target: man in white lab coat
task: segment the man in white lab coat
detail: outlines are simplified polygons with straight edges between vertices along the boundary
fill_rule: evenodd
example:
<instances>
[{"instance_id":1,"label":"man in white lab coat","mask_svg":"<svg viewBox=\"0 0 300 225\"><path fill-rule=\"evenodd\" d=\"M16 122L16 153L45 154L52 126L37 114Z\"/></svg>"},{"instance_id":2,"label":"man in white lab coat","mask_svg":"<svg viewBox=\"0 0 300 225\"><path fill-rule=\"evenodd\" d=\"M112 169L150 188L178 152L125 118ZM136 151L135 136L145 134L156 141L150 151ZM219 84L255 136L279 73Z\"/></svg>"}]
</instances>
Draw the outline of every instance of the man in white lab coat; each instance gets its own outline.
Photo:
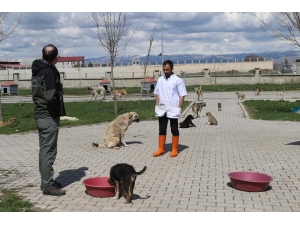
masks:
<instances>
[{"instance_id":1,"label":"man in white lab coat","mask_svg":"<svg viewBox=\"0 0 300 225\"><path fill-rule=\"evenodd\" d=\"M165 153L164 149L165 145L167 130L168 120L170 120L170 124L172 136L172 150L170 154L171 157L176 157L178 154L179 132L178 127L178 120L181 116L181 109L184 99L187 94L186 88L183 80L173 73L173 62L169 60L163 61L163 67L164 75L159 78L156 85L154 92L156 96L155 115L159 117L159 148L153 155L153 157L161 156Z\"/></svg>"}]
</instances>

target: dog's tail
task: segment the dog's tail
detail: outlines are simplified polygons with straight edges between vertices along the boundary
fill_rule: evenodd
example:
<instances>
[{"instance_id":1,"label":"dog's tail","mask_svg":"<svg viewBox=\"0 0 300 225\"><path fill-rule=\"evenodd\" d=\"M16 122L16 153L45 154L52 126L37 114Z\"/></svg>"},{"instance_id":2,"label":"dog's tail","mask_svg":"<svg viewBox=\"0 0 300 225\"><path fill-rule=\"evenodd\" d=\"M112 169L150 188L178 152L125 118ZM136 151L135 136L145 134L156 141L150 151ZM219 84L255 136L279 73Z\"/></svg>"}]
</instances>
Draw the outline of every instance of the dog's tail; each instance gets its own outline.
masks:
<instances>
[{"instance_id":1,"label":"dog's tail","mask_svg":"<svg viewBox=\"0 0 300 225\"><path fill-rule=\"evenodd\" d=\"M146 170L147 167L145 165L144 167L140 172L136 172L135 175L139 175L143 174Z\"/></svg>"}]
</instances>

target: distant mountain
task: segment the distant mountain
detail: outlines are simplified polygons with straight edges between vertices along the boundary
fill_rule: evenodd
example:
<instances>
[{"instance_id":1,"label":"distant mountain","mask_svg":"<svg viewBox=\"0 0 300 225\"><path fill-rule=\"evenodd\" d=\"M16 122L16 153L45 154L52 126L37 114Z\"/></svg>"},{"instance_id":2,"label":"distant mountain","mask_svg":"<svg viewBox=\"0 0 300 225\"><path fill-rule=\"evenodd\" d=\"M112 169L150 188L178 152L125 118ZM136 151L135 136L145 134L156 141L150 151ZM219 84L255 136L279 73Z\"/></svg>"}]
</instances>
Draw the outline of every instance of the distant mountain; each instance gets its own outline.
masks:
<instances>
[{"instance_id":1,"label":"distant mountain","mask_svg":"<svg viewBox=\"0 0 300 225\"><path fill-rule=\"evenodd\" d=\"M274 61L281 61L285 58L291 59L293 58L300 57L300 51L291 50L289 51L271 51L259 53L248 53L226 54L215 55L193 54L174 54L164 55L163 58L164 60L168 59L174 61L181 61L202 60L225 59L227 60L242 59L249 55L256 55L260 57L273 58ZM146 62L148 56L144 55L127 55L123 57L116 57L115 63L123 63L128 63L128 62L132 63L132 60L137 59L141 62ZM104 56L99 58L85 58L85 64L90 62L95 63L106 63L110 62L109 56ZM151 54L150 53L148 61L151 62L162 62L162 56Z\"/></svg>"}]
</instances>

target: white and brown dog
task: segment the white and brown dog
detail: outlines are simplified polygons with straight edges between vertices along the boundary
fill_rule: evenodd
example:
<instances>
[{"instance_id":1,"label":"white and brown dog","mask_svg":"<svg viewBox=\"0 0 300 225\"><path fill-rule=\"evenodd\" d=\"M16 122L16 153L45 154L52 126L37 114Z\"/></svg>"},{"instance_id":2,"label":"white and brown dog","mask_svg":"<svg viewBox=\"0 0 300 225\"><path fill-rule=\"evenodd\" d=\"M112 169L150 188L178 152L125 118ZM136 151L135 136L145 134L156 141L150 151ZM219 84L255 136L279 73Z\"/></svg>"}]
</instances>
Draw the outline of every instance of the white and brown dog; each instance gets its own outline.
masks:
<instances>
[{"instance_id":1,"label":"white and brown dog","mask_svg":"<svg viewBox=\"0 0 300 225\"><path fill-rule=\"evenodd\" d=\"M106 91L104 87L102 86L89 86L88 89L90 91L91 95L91 100L92 100L94 96L95 101L97 99L97 95L100 94L102 97L103 95L102 100L106 99L105 98L105 95Z\"/></svg>"}]
</instances>

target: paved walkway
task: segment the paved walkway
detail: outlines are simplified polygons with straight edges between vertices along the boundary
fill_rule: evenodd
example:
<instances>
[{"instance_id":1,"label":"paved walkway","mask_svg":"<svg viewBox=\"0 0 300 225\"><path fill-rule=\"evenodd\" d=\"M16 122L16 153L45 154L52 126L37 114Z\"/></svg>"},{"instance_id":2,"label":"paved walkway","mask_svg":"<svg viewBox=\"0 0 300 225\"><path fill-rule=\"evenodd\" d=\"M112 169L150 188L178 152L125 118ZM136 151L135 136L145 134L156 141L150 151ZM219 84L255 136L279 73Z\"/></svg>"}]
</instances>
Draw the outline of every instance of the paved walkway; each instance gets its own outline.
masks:
<instances>
[{"instance_id":1,"label":"paved walkway","mask_svg":"<svg viewBox=\"0 0 300 225\"><path fill-rule=\"evenodd\" d=\"M36 132L8 135L0 135L0 172L0 185L5 188L12 188L23 187L20 193L27 199L39 207L56 211L91 211L95 212L114 211L145 211L170 211L174 212L185 211L193 212L204 211L210 212L217 211L244 212L260 211L300 211L300 174L299 170L300 160L300 149L299 122L272 121L252 120L244 116L244 109L233 92L225 93L204 93L204 99L207 105L203 110L200 117L194 120L196 127L180 130L179 156L175 158L170 158L169 153L171 146L171 134L169 129L166 144L167 155L155 158L151 154L157 149L158 133L158 121L143 121L131 125L126 133L125 140L131 146L118 150L92 147L92 142L101 142L107 123L60 129L58 147L58 154L54 167L56 180L61 181L67 193L64 197L43 196L39 188L40 183L38 169L38 136ZM123 199L103 198L91 197L85 193L85 186L81 183L86 178L98 176L108 176L111 166L117 163L130 163L139 171L146 165L147 169L145 173L137 177L132 204L123 204ZM270 184L269 190L265 192L245 192L234 189L230 186L230 180L227 174L234 171L256 171L271 175L274 179ZM255 96L253 92L246 93L246 99L281 99L275 92L263 92L261 96ZM206 125L205 111L210 111L219 122L217 126ZM300 92L289 92L284 95L293 101L300 97ZM222 102L222 111L217 111L217 102ZM187 100L192 100L196 95L190 92Z\"/></svg>"}]
</instances>

